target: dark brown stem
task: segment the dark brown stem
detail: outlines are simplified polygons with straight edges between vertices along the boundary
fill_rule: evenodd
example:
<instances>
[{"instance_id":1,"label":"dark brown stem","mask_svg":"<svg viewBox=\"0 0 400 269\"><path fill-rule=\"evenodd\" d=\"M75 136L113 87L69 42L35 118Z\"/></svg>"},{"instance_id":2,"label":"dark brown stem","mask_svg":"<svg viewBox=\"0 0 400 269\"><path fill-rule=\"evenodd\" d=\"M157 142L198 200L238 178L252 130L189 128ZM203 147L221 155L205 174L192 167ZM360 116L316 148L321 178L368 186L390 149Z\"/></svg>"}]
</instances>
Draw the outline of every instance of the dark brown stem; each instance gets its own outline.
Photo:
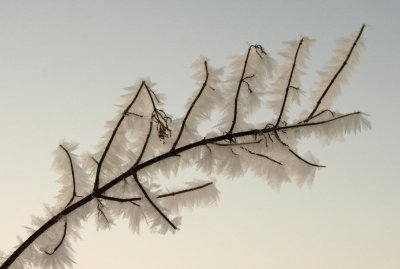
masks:
<instances>
[{"instance_id":1,"label":"dark brown stem","mask_svg":"<svg viewBox=\"0 0 400 269\"><path fill-rule=\"evenodd\" d=\"M92 155L91 157L91 158L96 164L97 166L99 163Z\"/></svg>"},{"instance_id":2,"label":"dark brown stem","mask_svg":"<svg viewBox=\"0 0 400 269\"><path fill-rule=\"evenodd\" d=\"M362 34L365 27L365 24L363 24L351 48L344 61L338 70L333 77L321 96L317 102L316 105L308 117L305 121L306 122L308 122L316 112L322 101L328 92L331 87L338 77L346 65L348 61L354 50L354 49L358 42Z\"/></svg>"},{"instance_id":3,"label":"dark brown stem","mask_svg":"<svg viewBox=\"0 0 400 269\"><path fill-rule=\"evenodd\" d=\"M60 145L59 145L61 149L65 152L68 157L71 171L71 176L73 184L73 191L72 195L70 199L66 205L65 208L69 206L73 201L76 196L77 198L76 189L76 184L75 173L72 158L70 154L66 148L64 146Z\"/></svg>"},{"instance_id":4,"label":"dark brown stem","mask_svg":"<svg viewBox=\"0 0 400 269\"><path fill-rule=\"evenodd\" d=\"M247 90L248 89L250 93L253 93L253 89L252 91L250 84L245 80L243 80L243 83L247 86Z\"/></svg>"},{"instance_id":5,"label":"dark brown stem","mask_svg":"<svg viewBox=\"0 0 400 269\"><path fill-rule=\"evenodd\" d=\"M285 92L285 94L281 109L277 121L275 125L278 126L279 124L284 111L285 106L287 101L288 94L291 87L291 83L293 75L295 70L298 54L302 45L304 38L301 38L301 39L298 44L295 54L294 59L289 77Z\"/></svg>"},{"instance_id":6,"label":"dark brown stem","mask_svg":"<svg viewBox=\"0 0 400 269\"><path fill-rule=\"evenodd\" d=\"M179 141L185 127L186 122L189 116L189 115L206 87L208 81L209 75L208 67L207 65L207 61L205 61L204 64L206 73L206 77L204 82L199 92L193 101L188 110L185 116L178 134L176 139L172 146L171 151L174 151Z\"/></svg>"},{"instance_id":7,"label":"dark brown stem","mask_svg":"<svg viewBox=\"0 0 400 269\"><path fill-rule=\"evenodd\" d=\"M143 118L143 115L138 114L133 112L126 111L125 113L126 115L130 115L137 116L138 117Z\"/></svg>"},{"instance_id":8,"label":"dark brown stem","mask_svg":"<svg viewBox=\"0 0 400 269\"><path fill-rule=\"evenodd\" d=\"M110 224L110 223L106 215L103 210L104 205L103 204L98 198L96 198L98 203L97 207L98 213L97 211L98 216L102 216L100 217L104 218L108 225Z\"/></svg>"},{"instance_id":9,"label":"dark brown stem","mask_svg":"<svg viewBox=\"0 0 400 269\"><path fill-rule=\"evenodd\" d=\"M151 136L153 123L151 120L150 123L148 133L147 135L141 151L140 154L137 159L134 165L132 166L134 167L138 164L139 164L144 154L148 144L150 136Z\"/></svg>"},{"instance_id":10,"label":"dark brown stem","mask_svg":"<svg viewBox=\"0 0 400 269\"><path fill-rule=\"evenodd\" d=\"M63 220L65 221L64 224L64 228L62 237L60 241L57 245L53 250L53 251L50 252L46 251L44 252L48 255L53 255L59 248L62 244L66 236L67 230L67 219Z\"/></svg>"},{"instance_id":11,"label":"dark brown stem","mask_svg":"<svg viewBox=\"0 0 400 269\"><path fill-rule=\"evenodd\" d=\"M128 111L136 101L141 91L141 90L145 84L144 80L140 86L136 94L131 102L126 108L125 110L114 129L110 138L102 155L98 163L95 180L93 190L96 191L99 187L100 176L102 165L107 154L110 148L116 134L119 128L126 116Z\"/></svg>"},{"instance_id":12,"label":"dark brown stem","mask_svg":"<svg viewBox=\"0 0 400 269\"><path fill-rule=\"evenodd\" d=\"M41 235L45 232L62 218L70 213L94 199L93 195L89 195L73 204L72 204L50 219L31 235L16 249L13 252L4 262L0 267L0 269L5 269L9 268L12 264L23 252L27 248Z\"/></svg>"},{"instance_id":13,"label":"dark brown stem","mask_svg":"<svg viewBox=\"0 0 400 269\"><path fill-rule=\"evenodd\" d=\"M332 116L333 118L335 115L336 114L332 111L328 109L324 109L326 110L323 110L314 115L310 118L308 118L305 120L300 121L299 123L303 123L311 120L318 117L319 116L327 112L329 112Z\"/></svg>"},{"instance_id":14,"label":"dark brown stem","mask_svg":"<svg viewBox=\"0 0 400 269\"><path fill-rule=\"evenodd\" d=\"M154 101L153 96L155 97L157 102L159 102L159 101L156 95L146 83L145 87L152 103L153 108L153 112L151 118L154 122L156 125L158 133L159 139L163 141L171 135L171 130L168 125L168 121L172 120L171 119L163 110L157 108Z\"/></svg>"},{"instance_id":15,"label":"dark brown stem","mask_svg":"<svg viewBox=\"0 0 400 269\"><path fill-rule=\"evenodd\" d=\"M275 132L275 135L277 139L281 144L287 148L288 148L289 152L290 152L296 157L300 160L307 164L312 166L317 167L323 168L327 166L318 165L310 162L306 160L299 155L293 150L292 150L290 146L282 141L278 133L279 132Z\"/></svg>"},{"instance_id":16,"label":"dark brown stem","mask_svg":"<svg viewBox=\"0 0 400 269\"><path fill-rule=\"evenodd\" d=\"M296 152L289 148L289 150L292 154L305 163L312 166L321 168L325 168L326 166L315 164L308 161L303 158L296 153Z\"/></svg>"},{"instance_id":17,"label":"dark brown stem","mask_svg":"<svg viewBox=\"0 0 400 269\"><path fill-rule=\"evenodd\" d=\"M154 98L155 96L157 102L159 103L159 101L157 97L147 84L145 83L144 85L147 92L151 101L153 108L154 112L155 110L156 112L157 108L154 101L153 96L154 94Z\"/></svg>"},{"instance_id":18,"label":"dark brown stem","mask_svg":"<svg viewBox=\"0 0 400 269\"><path fill-rule=\"evenodd\" d=\"M270 157L266 156L266 155L254 152L244 147L242 147L240 148L244 150L248 153L259 157L265 158L279 165L282 165L282 163L273 159Z\"/></svg>"},{"instance_id":19,"label":"dark brown stem","mask_svg":"<svg viewBox=\"0 0 400 269\"><path fill-rule=\"evenodd\" d=\"M236 122L237 116L238 102L240 90L244 79L249 58L251 50L254 46L255 45L251 45L248 50L247 53L243 68L240 80L239 80L235 98L233 119L231 126L228 132L228 133L232 133L234 129Z\"/></svg>"},{"instance_id":20,"label":"dark brown stem","mask_svg":"<svg viewBox=\"0 0 400 269\"><path fill-rule=\"evenodd\" d=\"M138 178L136 173L134 173L133 176L135 180L135 181L148 201L153 207L164 219L168 223L176 230L178 228L172 222L162 211L152 200L143 186L140 182Z\"/></svg>"},{"instance_id":21,"label":"dark brown stem","mask_svg":"<svg viewBox=\"0 0 400 269\"><path fill-rule=\"evenodd\" d=\"M120 198L103 195L101 195L97 197L105 200L107 200L114 201L123 203L124 202L128 202L139 201L143 198L139 197L129 198ZM139 206L138 204L134 203L135 205Z\"/></svg>"},{"instance_id":22,"label":"dark brown stem","mask_svg":"<svg viewBox=\"0 0 400 269\"><path fill-rule=\"evenodd\" d=\"M213 145L222 146L240 146L247 145L258 144L263 140L261 139L257 140L253 142L234 143L231 143L227 144L215 142L216 143L212 143Z\"/></svg>"},{"instance_id":23,"label":"dark brown stem","mask_svg":"<svg viewBox=\"0 0 400 269\"><path fill-rule=\"evenodd\" d=\"M206 187L213 184L212 182L208 182L208 183L195 187L178 191L164 194L157 196L158 199L162 198L169 197L181 194L198 190Z\"/></svg>"}]
</instances>

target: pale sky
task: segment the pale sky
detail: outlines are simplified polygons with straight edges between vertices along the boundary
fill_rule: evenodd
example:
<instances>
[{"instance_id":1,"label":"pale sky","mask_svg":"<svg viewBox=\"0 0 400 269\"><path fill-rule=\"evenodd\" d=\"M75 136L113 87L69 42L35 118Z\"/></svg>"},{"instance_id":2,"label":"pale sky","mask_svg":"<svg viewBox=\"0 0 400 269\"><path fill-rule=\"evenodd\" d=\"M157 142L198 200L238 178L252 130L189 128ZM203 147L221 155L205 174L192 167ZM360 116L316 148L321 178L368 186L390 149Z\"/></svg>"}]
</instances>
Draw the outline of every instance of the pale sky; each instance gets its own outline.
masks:
<instances>
[{"instance_id":1,"label":"pale sky","mask_svg":"<svg viewBox=\"0 0 400 269\"><path fill-rule=\"evenodd\" d=\"M93 219L88 221L81 233L82 240L74 243L76 269L137 268L155 269L240 268L308 269L313 268L400 269L400 195L398 123L400 96L398 74L400 67L399 49L400 5L398 1L195 1L0 1L0 210L0 250L7 252L16 244L16 235L26 236L23 226L29 226L31 214L42 215L44 203L52 204L59 187L56 182L58 175L51 171L52 153L62 138L80 141L82 151L91 151L103 133L103 123L112 117L123 87L134 84L139 77L148 76L157 83L157 89L167 95L167 111L176 115L182 114L185 100L195 88L191 76L191 64L200 55L208 56L215 67L227 65L231 57L247 49L248 42L261 44L279 61L277 54L283 41L296 39L302 34L316 39L304 84L312 86L318 69L330 58L335 40L358 30L364 22L370 26L365 34L367 48L336 106L343 112L363 111L371 115L372 130L327 145L306 141L304 149L310 148L327 168L317 173L313 186L300 189L294 184L284 184L280 191L273 190L260 180L249 175L236 181L220 180L217 185L222 194L218 207L197 209L183 214L183 225L177 234L164 236L150 233L145 227L138 236L131 233L125 221L120 221L109 231L96 231ZM190 179L192 172L187 170L182 176Z\"/></svg>"}]
</instances>

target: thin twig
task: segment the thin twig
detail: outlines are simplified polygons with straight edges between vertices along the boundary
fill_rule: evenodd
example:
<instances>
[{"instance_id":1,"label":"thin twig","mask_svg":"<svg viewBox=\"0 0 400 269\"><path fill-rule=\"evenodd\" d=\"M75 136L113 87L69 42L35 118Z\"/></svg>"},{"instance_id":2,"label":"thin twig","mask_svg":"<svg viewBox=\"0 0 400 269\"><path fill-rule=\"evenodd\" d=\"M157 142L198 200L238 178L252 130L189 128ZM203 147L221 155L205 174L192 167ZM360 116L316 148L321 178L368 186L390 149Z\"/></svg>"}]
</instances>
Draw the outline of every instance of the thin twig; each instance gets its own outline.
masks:
<instances>
[{"instance_id":1,"label":"thin twig","mask_svg":"<svg viewBox=\"0 0 400 269\"><path fill-rule=\"evenodd\" d=\"M272 158L267 156L263 154L257 153L248 149L244 147L239 147L244 150L250 154L264 158L265 158L277 164L282 165L282 163L273 159Z\"/></svg>"},{"instance_id":2,"label":"thin twig","mask_svg":"<svg viewBox=\"0 0 400 269\"><path fill-rule=\"evenodd\" d=\"M97 211L98 209L97 215L103 217L109 226L110 224L110 223L106 215L103 210L104 205L103 204L96 196L97 204L98 202L97 207Z\"/></svg>"},{"instance_id":3,"label":"thin twig","mask_svg":"<svg viewBox=\"0 0 400 269\"><path fill-rule=\"evenodd\" d=\"M263 140L261 139L251 142L235 143L226 144L222 143L214 142L216 143L211 143L212 145L223 146L240 146L247 145L258 144Z\"/></svg>"},{"instance_id":4,"label":"thin twig","mask_svg":"<svg viewBox=\"0 0 400 269\"><path fill-rule=\"evenodd\" d=\"M68 157L71 171L71 176L73 184L73 191L72 195L70 199L66 205L65 208L69 206L73 201L76 196L77 198L76 189L76 183L74 167L73 163L72 158L69 152L63 145L59 145L61 149L65 152Z\"/></svg>"},{"instance_id":5,"label":"thin twig","mask_svg":"<svg viewBox=\"0 0 400 269\"><path fill-rule=\"evenodd\" d=\"M333 118L335 115L336 114L332 111L328 109L324 109L326 110L323 110L320 112L314 115L310 118L307 119L300 122L298 123L301 123L306 122L318 117L319 116L327 112L331 112L330 113L332 116Z\"/></svg>"},{"instance_id":6,"label":"thin twig","mask_svg":"<svg viewBox=\"0 0 400 269\"><path fill-rule=\"evenodd\" d=\"M178 191L168 193L157 196L157 198L161 199L162 198L169 197L181 194L198 190L206 187L213 184L213 182L209 182L202 185L196 187L185 189Z\"/></svg>"},{"instance_id":7,"label":"thin twig","mask_svg":"<svg viewBox=\"0 0 400 269\"><path fill-rule=\"evenodd\" d=\"M289 149L289 150L292 154L305 163L312 166L321 168L325 168L327 166L315 164L310 162L306 160L300 156L290 148Z\"/></svg>"},{"instance_id":8,"label":"thin twig","mask_svg":"<svg viewBox=\"0 0 400 269\"><path fill-rule=\"evenodd\" d=\"M171 151L174 151L180 139L182 134L187 120L189 116L189 115L203 92L207 84L209 76L208 66L207 65L207 61L205 61L204 64L205 69L206 73L206 76L202 86L199 92L193 101L188 110L185 116L178 134L176 139L171 148Z\"/></svg>"},{"instance_id":9,"label":"thin twig","mask_svg":"<svg viewBox=\"0 0 400 269\"><path fill-rule=\"evenodd\" d=\"M67 220L65 217L64 222L64 228L62 237L60 241L57 245L51 252L45 251L44 253L48 255L52 255L57 251L64 241L66 236L67 230Z\"/></svg>"},{"instance_id":10,"label":"thin twig","mask_svg":"<svg viewBox=\"0 0 400 269\"><path fill-rule=\"evenodd\" d=\"M240 154L237 154L231 147L230 150L233 155L239 156L238 155Z\"/></svg>"},{"instance_id":11,"label":"thin twig","mask_svg":"<svg viewBox=\"0 0 400 269\"><path fill-rule=\"evenodd\" d=\"M255 74L253 74L248 76L247 76L242 79L245 80L255 77Z\"/></svg>"},{"instance_id":12,"label":"thin twig","mask_svg":"<svg viewBox=\"0 0 400 269\"><path fill-rule=\"evenodd\" d=\"M143 115L138 114L133 112L126 111L125 114L126 115L130 115L137 116L138 117L143 118Z\"/></svg>"},{"instance_id":13,"label":"thin twig","mask_svg":"<svg viewBox=\"0 0 400 269\"><path fill-rule=\"evenodd\" d=\"M171 136L171 132L172 132L168 125L168 121L171 121L171 118L162 110L157 108L154 101L153 96L155 97L158 103L159 103L158 97L157 96L151 88L146 84L144 84L145 88L147 91L151 101L153 108L152 119L155 123L157 128L159 139L164 142L165 139Z\"/></svg>"},{"instance_id":14,"label":"thin twig","mask_svg":"<svg viewBox=\"0 0 400 269\"><path fill-rule=\"evenodd\" d=\"M278 126L279 124L284 111L285 106L287 101L288 94L291 87L291 83L293 75L295 70L298 54L303 43L304 38L301 38L301 39L298 44L294 58L290 74L285 92L285 94L280 112L277 121L275 125Z\"/></svg>"},{"instance_id":15,"label":"thin twig","mask_svg":"<svg viewBox=\"0 0 400 269\"><path fill-rule=\"evenodd\" d=\"M259 44L255 44L257 45L254 45L255 50L258 56L262 59L263 59L263 58L262 54L266 56L267 56L267 54L263 47Z\"/></svg>"},{"instance_id":16,"label":"thin twig","mask_svg":"<svg viewBox=\"0 0 400 269\"><path fill-rule=\"evenodd\" d=\"M139 197L129 198L120 198L103 195L101 195L97 197L106 200L108 200L122 203L126 202L130 202L137 206L141 206L138 204L133 202L135 201L139 201L143 198Z\"/></svg>"},{"instance_id":17,"label":"thin twig","mask_svg":"<svg viewBox=\"0 0 400 269\"><path fill-rule=\"evenodd\" d=\"M252 92L253 94L253 89L252 91L250 84L245 80L243 80L243 83L245 83L247 87L247 88L251 94Z\"/></svg>"},{"instance_id":18,"label":"thin twig","mask_svg":"<svg viewBox=\"0 0 400 269\"><path fill-rule=\"evenodd\" d=\"M310 120L317 110L319 106L329 90L340 74L346 65L348 61L354 50L354 49L358 42L362 34L365 27L365 24L363 24L351 48L344 61L338 70L333 77L321 96L317 102L316 105L308 117L305 121L306 122L308 122Z\"/></svg>"},{"instance_id":19,"label":"thin twig","mask_svg":"<svg viewBox=\"0 0 400 269\"><path fill-rule=\"evenodd\" d=\"M255 45L251 45L248 49L242 72L241 77L238 83L238 86L236 92L234 107L234 113L232 123L228 133L232 133L234 129L236 123L237 113L237 109L240 90L244 79L249 58L251 50L254 46Z\"/></svg>"},{"instance_id":20,"label":"thin twig","mask_svg":"<svg viewBox=\"0 0 400 269\"><path fill-rule=\"evenodd\" d=\"M92 155L91 157L91 158L96 164L97 166L99 163Z\"/></svg>"},{"instance_id":21,"label":"thin twig","mask_svg":"<svg viewBox=\"0 0 400 269\"><path fill-rule=\"evenodd\" d=\"M138 164L139 164L144 154L148 144L150 136L151 136L153 123L154 122L150 121L149 128L146 138L141 151L134 165L132 166L134 167Z\"/></svg>"},{"instance_id":22,"label":"thin twig","mask_svg":"<svg viewBox=\"0 0 400 269\"><path fill-rule=\"evenodd\" d=\"M117 124L114 129L110 138L102 155L98 163L95 179L94 186L93 190L96 191L99 187L100 176L102 165L107 154L109 150L117 132L119 128L126 116L129 110L136 101L142 89L145 84L144 80L140 86L132 101L128 105L122 114Z\"/></svg>"},{"instance_id":23,"label":"thin twig","mask_svg":"<svg viewBox=\"0 0 400 269\"><path fill-rule=\"evenodd\" d=\"M292 150L290 146L282 141L278 133L279 132L275 132L275 136L280 143L284 146L288 148L289 152L290 152L296 157L300 160L307 164L312 166L317 167L323 168L326 167L326 166L315 164L308 161L303 158L293 150Z\"/></svg>"},{"instance_id":24,"label":"thin twig","mask_svg":"<svg viewBox=\"0 0 400 269\"><path fill-rule=\"evenodd\" d=\"M173 227L173 229L177 230L177 228L174 223L170 220L169 219L162 211L152 200L143 186L140 182L138 178L136 173L134 173L133 176L135 180L135 181L148 201L154 208L164 219L165 220Z\"/></svg>"}]
</instances>

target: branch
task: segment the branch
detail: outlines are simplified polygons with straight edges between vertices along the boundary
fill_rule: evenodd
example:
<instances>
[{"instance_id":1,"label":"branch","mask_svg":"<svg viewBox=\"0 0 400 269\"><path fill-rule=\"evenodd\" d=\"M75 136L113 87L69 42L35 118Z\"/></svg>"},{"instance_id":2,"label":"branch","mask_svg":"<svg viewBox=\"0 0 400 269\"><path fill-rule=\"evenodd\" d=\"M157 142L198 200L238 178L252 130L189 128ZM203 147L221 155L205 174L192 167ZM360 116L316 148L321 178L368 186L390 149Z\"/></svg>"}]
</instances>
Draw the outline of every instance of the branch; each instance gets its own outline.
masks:
<instances>
[{"instance_id":1,"label":"branch","mask_svg":"<svg viewBox=\"0 0 400 269\"><path fill-rule=\"evenodd\" d=\"M252 151L244 147L239 147L244 150L250 154L255 155L260 157L265 158L279 165L282 165L282 163L271 158L265 155L258 153Z\"/></svg>"},{"instance_id":2,"label":"branch","mask_svg":"<svg viewBox=\"0 0 400 269\"><path fill-rule=\"evenodd\" d=\"M329 112L332 116L333 118L335 115L336 114L332 111L328 109L324 109L326 110L323 110L320 112L314 115L310 118L308 118L305 120L298 122L299 123L304 123L312 119L316 118L321 115L327 112Z\"/></svg>"},{"instance_id":3,"label":"branch","mask_svg":"<svg viewBox=\"0 0 400 269\"><path fill-rule=\"evenodd\" d=\"M110 223L106 215L103 210L104 205L103 204L96 196L97 203L98 201L97 208L98 212L97 213L98 216L102 216L106 221L109 226L110 224Z\"/></svg>"},{"instance_id":4,"label":"branch","mask_svg":"<svg viewBox=\"0 0 400 269\"><path fill-rule=\"evenodd\" d=\"M178 191L173 192L164 194L157 196L158 199L168 197L177 195L189 192L198 190L206 187L213 184L213 182L209 182L202 185L195 187L187 189L185 189Z\"/></svg>"},{"instance_id":5,"label":"branch","mask_svg":"<svg viewBox=\"0 0 400 269\"><path fill-rule=\"evenodd\" d=\"M130 109L137 99L141 91L141 90L145 84L144 80L140 86L138 90L131 103L127 106L117 124L114 129L110 138L102 155L98 163L93 191L97 191L99 186L100 174L103 162L109 150L111 145L118 130L124 119L128 113L129 109Z\"/></svg>"},{"instance_id":6,"label":"branch","mask_svg":"<svg viewBox=\"0 0 400 269\"><path fill-rule=\"evenodd\" d=\"M45 254L49 255L53 255L59 248L62 244L66 236L67 228L67 219L65 219L64 226L63 234L61 239L60 241L55 248L51 252L45 251Z\"/></svg>"},{"instance_id":7,"label":"branch","mask_svg":"<svg viewBox=\"0 0 400 269\"><path fill-rule=\"evenodd\" d=\"M132 115L138 117L143 118L143 115L138 114L133 112L126 111L125 114L126 115Z\"/></svg>"},{"instance_id":8,"label":"branch","mask_svg":"<svg viewBox=\"0 0 400 269\"><path fill-rule=\"evenodd\" d=\"M239 95L241 87L242 84L244 79L247 66L251 50L254 46L255 45L251 45L248 50L247 53L243 68L243 69L240 80L239 81L236 93L234 108L234 112L233 119L231 126L228 132L228 133L232 133L236 123L237 114L237 110Z\"/></svg>"},{"instance_id":9,"label":"branch","mask_svg":"<svg viewBox=\"0 0 400 269\"><path fill-rule=\"evenodd\" d=\"M306 160L300 156L290 148L289 149L289 150L292 154L305 163L312 166L321 168L325 168L326 166L315 164L310 162Z\"/></svg>"},{"instance_id":10,"label":"branch","mask_svg":"<svg viewBox=\"0 0 400 269\"><path fill-rule=\"evenodd\" d=\"M2 269L8 269L12 264L38 237L44 233L64 216L66 216L96 198L95 196L104 193L117 184L138 171L170 157L174 157L178 154L199 146L205 146L211 143L227 140L233 135L236 137L243 137L253 135L257 135L261 133L267 134L283 130L293 129L321 125L348 117L360 114L362 112L355 112L336 117L331 119L317 122L308 122L299 124L299 123L293 125L270 127L271 128L256 129L234 133L235 134L226 134L194 142L176 149L174 153L170 152L165 153L152 158L129 169L100 188L99 189L84 197L75 203L70 205L51 218L32 234L17 248L14 251L4 262L0 267Z\"/></svg>"},{"instance_id":11,"label":"branch","mask_svg":"<svg viewBox=\"0 0 400 269\"><path fill-rule=\"evenodd\" d=\"M253 75L247 76L243 78L243 83L245 83L247 87L247 88L251 94L252 92L253 94L253 90L251 88L250 83L246 80L252 78L256 75L254 73Z\"/></svg>"},{"instance_id":12,"label":"branch","mask_svg":"<svg viewBox=\"0 0 400 269\"><path fill-rule=\"evenodd\" d=\"M149 196L145 189L140 182L138 178L136 173L134 173L132 174L137 184L141 190L148 201L154 208L164 219L165 220L173 227L173 229L177 230L177 227L172 222L157 206L152 200Z\"/></svg>"},{"instance_id":13,"label":"branch","mask_svg":"<svg viewBox=\"0 0 400 269\"><path fill-rule=\"evenodd\" d=\"M73 164L72 159L69 152L68 151L63 145L59 145L64 151L68 157L70 165L71 172L73 185L73 191L72 195L70 199L66 205L65 208L69 206L73 201L76 196L77 198L76 190L76 186L75 175L74 168Z\"/></svg>"},{"instance_id":14,"label":"branch","mask_svg":"<svg viewBox=\"0 0 400 269\"><path fill-rule=\"evenodd\" d=\"M279 132L275 132L275 135L278 141L284 146L288 148L289 152L290 152L296 157L300 160L309 165L316 167L325 168L326 166L315 164L308 161L303 158L299 155L293 150L292 150L290 146L282 141L278 133Z\"/></svg>"},{"instance_id":15,"label":"branch","mask_svg":"<svg viewBox=\"0 0 400 269\"><path fill-rule=\"evenodd\" d=\"M153 108L153 110L157 110L157 108L154 101L153 96L154 95L155 100L156 98L157 103L160 103L158 97L156 95L146 83L144 83L144 86L148 94L152 104Z\"/></svg>"},{"instance_id":16,"label":"branch","mask_svg":"<svg viewBox=\"0 0 400 269\"><path fill-rule=\"evenodd\" d=\"M153 94L156 99L157 103L159 101L156 94L149 88L147 84L144 84L149 96L152 103L153 109L152 120L156 123L159 139L164 142L166 138L170 137L172 132L168 125L168 121L171 121L171 118L162 110L157 108L153 99Z\"/></svg>"},{"instance_id":17,"label":"branch","mask_svg":"<svg viewBox=\"0 0 400 269\"><path fill-rule=\"evenodd\" d=\"M245 83L247 87L247 88L251 94L252 92L253 94L253 89L252 91L250 84L245 80L243 80L243 83Z\"/></svg>"},{"instance_id":18,"label":"branch","mask_svg":"<svg viewBox=\"0 0 400 269\"><path fill-rule=\"evenodd\" d=\"M290 74L289 78L285 92L285 94L281 109L277 121L275 125L278 126L280 122L286 103L289 91L289 90L291 87L291 82L295 69L298 55L301 45L302 47L303 39L305 38L301 38L297 47L293 63Z\"/></svg>"},{"instance_id":19,"label":"branch","mask_svg":"<svg viewBox=\"0 0 400 269\"><path fill-rule=\"evenodd\" d=\"M206 73L206 77L204 82L199 92L193 101L189 108L189 109L186 114L182 123L180 130L176 139L172 146L171 151L174 151L179 141L182 134L187 120L189 116L189 115L203 92L207 84L209 76L208 66L207 65L207 61L205 61L204 64Z\"/></svg>"},{"instance_id":20,"label":"branch","mask_svg":"<svg viewBox=\"0 0 400 269\"><path fill-rule=\"evenodd\" d=\"M151 135L153 123L151 120L150 123L148 133L147 135L140 154L138 157L138 158L133 166L134 167L140 162L142 158L147 147L148 142Z\"/></svg>"},{"instance_id":21,"label":"branch","mask_svg":"<svg viewBox=\"0 0 400 269\"><path fill-rule=\"evenodd\" d=\"M222 146L238 146L247 145L258 144L263 140L261 139L257 140L253 142L251 142L235 143L237 142L233 143L227 144L215 142L216 143L212 143L213 145Z\"/></svg>"},{"instance_id":22,"label":"branch","mask_svg":"<svg viewBox=\"0 0 400 269\"><path fill-rule=\"evenodd\" d=\"M91 158L93 161L94 162L95 162L98 167L99 163L92 155Z\"/></svg>"},{"instance_id":23,"label":"branch","mask_svg":"<svg viewBox=\"0 0 400 269\"><path fill-rule=\"evenodd\" d=\"M365 24L363 24L351 48L344 61L338 70L335 74L326 88L318 101L317 101L316 105L308 117L305 121L306 122L310 120L317 110L323 99L326 95L329 90L335 81L346 65L348 61L354 50L354 49L358 42L362 34L365 27Z\"/></svg>"},{"instance_id":24,"label":"branch","mask_svg":"<svg viewBox=\"0 0 400 269\"><path fill-rule=\"evenodd\" d=\"M261 59L263 58L262 53L263 55L267 55L267 54L263 47L261 46L263 45L257 44L252 46L255 48L255 51L257 54Z\"/></svg>"},{"instance_id":25,"label":"branch","mask_svg":"<svg viewBox=\"0 0 400 269\"><path fill-rule=\"evenodd\" d=\"M103 193L134 173L161 161L171 157L174 157L178 154L197 147L199 146L203 146L217 142L227 140L233 136L238 138L241 137L252 136L257 135L261 133L268 134L273 133L279 131L302 128L320 125L339 120L348 117L360 114L362 112L354 112L347 114L343 115L327 120L315 122L308 122L306 123L281 126L259 129L255 129L244 131L239 132L232 134L228 134L228 133L218 136L200 140L186 145L178 148L176 148L175 152L167 152L163 154L159 155L141 163L129 169L100 188L96 193ZM76 203L77 205L81 200ZM69 207L75 206L74 204Z\"/></svg>"},{"instance_id":26,"label":"branch","mask_svg":"<svg viewBox=\"0 0 400 269\"><path fill-rule=\"evenodd\" d=\"M135 201L139 201L143 198L139 197L129 198L122 198L112 197L104 195L101 195L97 197L99 198L122 203L126 202L130 202L135 205L137 206L141 206L138 204L133 202Z\"/></svg>"}]
</instances>

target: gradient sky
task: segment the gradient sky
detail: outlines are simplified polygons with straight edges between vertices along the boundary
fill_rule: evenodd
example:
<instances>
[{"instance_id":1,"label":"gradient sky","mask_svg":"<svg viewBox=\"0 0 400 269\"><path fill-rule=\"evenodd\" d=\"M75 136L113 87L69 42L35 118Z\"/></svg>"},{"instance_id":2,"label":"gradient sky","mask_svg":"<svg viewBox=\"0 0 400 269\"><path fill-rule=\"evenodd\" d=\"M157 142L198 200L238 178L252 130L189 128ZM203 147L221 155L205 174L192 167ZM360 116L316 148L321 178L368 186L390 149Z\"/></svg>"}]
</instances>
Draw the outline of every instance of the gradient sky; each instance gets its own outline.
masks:
<instances>
[{"instance_id":1,"label":"gradient sky","mask_svg":"<svg viewBox=\"0 0 400 269\"><path fill-rule=\"evenodd\" d=\"M293 184L284 184L279 192L271 189L262 181L249 175L236 181L221 180L218 184L222 199L217 207L197 209L184 214L182 230L174 235L161 236L142 229L141 235L132 235L125 221L120 221L109 231L97 232L93 221L89 220L82 231L82 240L74 243L76 269L137 268L156 269L239 268L308 269L313 268L400 269L400 211L399 140L400 128L398 122L400 95L397 78L400 67L399 49L400 5L398 1L214 1L30 1L0 0L0 226L0 250L9 251L16 243L15 235L25 236L23 225L30 225L30 215L43 213L43 203L52 204L58 190L57 175L51 171L52 153L62 138L80 141L82 151L91 151L103 132L104 121L112 117L123 87L134 84L139 77L150 76L167 98L166 110L177 115L183 114L183 104L195 87L191 78L191 64L200 54L209 57L213 66L225 66L231 57L247 49L247 42L261 44L278 60L277 53L283 41L296 39L302 34L318 39L311 51L310 69L303 83L311 86L317 70L329 59L335 40L359 29L362 23L370 25L365 35L367 48L336 106L343 112L362 111L371 115L372 130L328 145L306 141L303 149L310 148L327 168L317 173L313 187L299 189ZM191 178L193 172L187 171L180 176Z\"/></svg>"}]
</instances>

